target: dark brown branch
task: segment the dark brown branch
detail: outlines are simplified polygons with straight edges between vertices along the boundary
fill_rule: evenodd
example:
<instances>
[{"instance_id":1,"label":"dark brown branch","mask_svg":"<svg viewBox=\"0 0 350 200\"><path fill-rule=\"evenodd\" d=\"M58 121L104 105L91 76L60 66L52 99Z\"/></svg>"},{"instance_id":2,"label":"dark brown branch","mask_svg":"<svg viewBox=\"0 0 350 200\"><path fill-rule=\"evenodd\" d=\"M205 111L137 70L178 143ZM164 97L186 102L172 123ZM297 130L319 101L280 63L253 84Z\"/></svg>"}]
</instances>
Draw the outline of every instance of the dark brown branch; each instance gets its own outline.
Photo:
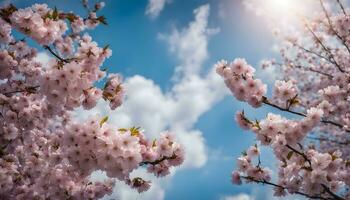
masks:
<instances>
[{"instance_id":1,"label":"dark brown branch","mask_svg":"<svg viewBox=\"0 0 350 200\"><path fill-rule=\"evenodd\" d=\"M3 94L3 95L8 96L12 94L24 92L33 93L37 92L35 91L41 86L29 86L31 87L27 87L23 90L17 90L4 93Z\"/></svg>"},{"instance_id":2,"label":"dark brown branch","mask_svg":"<svg viewBox=\"0 0 350 200\"><path fill-rule=\"evenodd\" d=\"M349 145L350 143L350 141L348 140L344 142L339 141L326 138L318 137L307 137L307 139L313 140L324 141L337 144L342 145Z\"/></svg>"},{"instance_id":3,"label":"dark brown branch","mask_svg":"<svg viewBox=\"0 0 350 200\"><path fill-rule=\"evenodd\" d=\"M310 159L308 159L306 155L303 153L299 151L287 144L286 147L296 153L303 157L306 162L308 162L308 163L311 168L311 163Z\"/></svg>"},{"instance_id":4,"label":"dark brown branch","mask_svg":"<svg viewBox=\"0 0 350 200\"><path fill-rule=\"evenodd\" d=\"M324 59L330 63L333 64L335 64L333 61L326 57L320 54L309 49L307 49L296 43L291 43L294 45L306 52L317 56L320 58Z\"/></svg>"},{"instance_id":5,"label":"dark brown branch","mask_svg":"<svg viewBox=\"0 0 350 200\"><path fill-rule=\"evenodd\" d=\"M303 113L295 111L285 108L281 107L270 102L268 100L266 97L263 97L263 101L261 101L265 104L275 108L279 110L283 111L297 115L304 117L308 116L307 115ZM325 124L328 124L336 126L339 128L343 129L344 127L345 126L341 124L336 122L324 119L321 119L320 123L321 122ZM347 132L350 132L350 130L348 129L344 130Z\"/></svg>"},{"instance_id":6,"label":"dark brown branch","mask_svg":"<svg viewBox=\"0 0 350 200\"><path fill-rule=\"evenodd\" d=\"M145 161L140 163L139 165L142 166L150 164L151 165L156 165L166 160L171 160L177 158L177 157L174 153L173 155L169 157L165 156L159 159L152 162L150 161Z\"/></svg>"},{"instance_id":7,"label":"dark brown branch","mask_svg":"<svg viewBox=\"0 0 350 200\"><path fill-rule=\"evenodd\" d=\"M345 200L345 199L332 192L326 185L322 184L322 186L326 192L332 196L335 200Z\"/></svg>"},{"instance_id":8,"label":"dark brown branch","mask_svg":"<svg viewBox=\"0 0 350 200\"><path fill-rule=\"evenodd\" d=\"M294 68L300 69L306 71L314 72L328 77L331 78L333 78L333 76L329 74L328 73L313 69L314 68L308 67L310 68L299 65L285 65L291 67L291 68L296 67ZM281 66L283 66L283 64L281 63L275 63Z\"/></svg>"},{"instance_id":9,"label":"dark brown branch","mask_svg":"<svg viewBox=\"0 0 350 200\"><path fill-rule=\"evenodd\" d=\"M281 107L270 102L268 100L266 97L263 97L263 103L270 106L282 111L288 112L294 114L304 117L306 117L306 114L299 112L293 111L289 109Z\"/></svg>"},{"instance_id":10,"label":"dark brown branch","mask_svg":"<svg viewBox=\"0 0 350 200\"><path fill-rule=\"evenodd\" d=\"M244 176L240 176L241 178L257 183L265 184L268 185L283 189L283 190L287 190L289 189L285 187L277 184L275 183L270 182L263 179L261 180L254 179L253 177ZM293 193L304 196L311 199L315 199L328 200L332 200L334 199L329 198L323 197L319 195L311 195L298 191L296 191ZM334 200L338 200L339 199L335 199ZM343 198L342 200L344 200Z\"/></svg>"},{"instance_id":11,"label":"dark brown branch","mask_svg":"<svg viewBox=\"0 0 350 200\"><path fill-rule=\"evenodd\" d=\"M42 47L47 50L54 56L59 60L62 62L67 63L69 63L69 60L61 58L61 57L52 50L49 46L45 45Z\"/></svg>"},{"instance_id":12,"label":"dark brown branch","mask_svg":"<svg viewBox=\"0 0 350 200\"><path fill-rule=\"evenodd\" d=\"M339 5L344 15L347 16L347 14L345 10L344 5L339 1L341 0L337 0L337 2Z\"/></svg>"},{"instance_id":13,"label":"dark brown branch","mask_svg":"<svg viewBox=\"0 0 350 200\"><path fill-rule=\"evenodd\" d=\"M319 74L326 76L330 78L333 78L333 76L324 72L310 68L308 68L310 72L311 71Z\"/></svg>"}]
</instances>

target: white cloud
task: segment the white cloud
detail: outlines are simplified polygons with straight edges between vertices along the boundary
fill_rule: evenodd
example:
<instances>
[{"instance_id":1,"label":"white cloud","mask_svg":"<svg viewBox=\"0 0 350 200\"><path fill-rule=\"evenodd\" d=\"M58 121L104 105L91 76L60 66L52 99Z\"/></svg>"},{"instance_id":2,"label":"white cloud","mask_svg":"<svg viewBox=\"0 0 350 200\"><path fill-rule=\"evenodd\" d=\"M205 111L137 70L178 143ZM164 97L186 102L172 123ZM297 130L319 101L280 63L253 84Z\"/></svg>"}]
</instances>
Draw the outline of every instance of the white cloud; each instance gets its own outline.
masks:
<instances>
[{"instance_id":1,"label":"white cloud","mask_svg":"<svg viewBox=\"0 0 350 200\"><path fill-rule=\"evenodd\" d=\"M33 59L36 61L42 64L44 68L45 66L52 58L49 54L43 51L38 53L37 52L37 56Z\"/></svg>"},{"instance_id":2,"label":"white cloud","mask_svg":"<svg viewBox=\"0 0 350 200\"><path fill-rule=\"evenodd\" d=\"M229 196L225 196L219 199L222 200L254 200L255 198L247 194L239 194L237 195Z\"/></svg>"},{"instance_id":3,"label":"white cloud","mask_svg":"<svg viewBox=\"0 0 350 200\"><path fill-rule=\"evenodd\" d=\"M126 78L125 83L127 90L127 97L123 105L115 111L110 111L107 104L103 101L99 102L96 108L88 112L91 114L109 115L109 123L115 126L120 127L141 126L146 132L147 136L153 138L158 137L160 132L167 130L171 131L185 147L185 162L181 169L202 167L207 162L207 150L203 136L201 131L194 128L195 124L201 115L209 110L212 106L223 98L227 94L227 90L221 78L212 70L205 75L201 75L202 66L204 62L208 57L207 43L210 37L219 30L207 28L207 23L209 15L209 5L204 5L194 10L195 20L189 24L189 26L180 30L174 29L172 33L168 35L163 34L162 38L168 42L171 52L175 53L179 59L180 64L176 69L177 73L182 75L175 80L172 88L167 91L162 91L160 87L151 80L138 75ZM150 195L150 198L164 193L164 183L169 181L171 177L166 178L168 179L154 180L151 191L147 191L144 195ZM138 199L130 197L141 197L135 191L122 187L116 189L120 195L120 199ZM87 116L82 110L77 112L82 116Z\"/></svg>"},{"instance_id":4,"label":"white cloud","mask_svg":"<svg viewBox=\"0 0 350 200\"><path fill-rule=\"evenodd\" d=\"M194 10L195 20L190 23L188 27L181 30L174 29L172 33L169 35L160 34L159 37L165 40L169 43L171 51L182 61L180 66L176 68L176 73L193 74L198 74L201 68L203 63L208 57L208 52L207 48L209 37L221 31L217 28L208 28L208 21L210 6L206 4Z\"/></svg>"},{"instance_id":5,"label":"white cloud","mask_svg":"<svg viewBox=\"0 0 350 200\"><path fill-rule=\"evenodd\" d=\"M148 5L147 5L145 13L152 18L154 18L158 17L160 13L164 8L166 3L170 3L170 1L168 0L148 0Z\"/></svg>"}]
</instances>

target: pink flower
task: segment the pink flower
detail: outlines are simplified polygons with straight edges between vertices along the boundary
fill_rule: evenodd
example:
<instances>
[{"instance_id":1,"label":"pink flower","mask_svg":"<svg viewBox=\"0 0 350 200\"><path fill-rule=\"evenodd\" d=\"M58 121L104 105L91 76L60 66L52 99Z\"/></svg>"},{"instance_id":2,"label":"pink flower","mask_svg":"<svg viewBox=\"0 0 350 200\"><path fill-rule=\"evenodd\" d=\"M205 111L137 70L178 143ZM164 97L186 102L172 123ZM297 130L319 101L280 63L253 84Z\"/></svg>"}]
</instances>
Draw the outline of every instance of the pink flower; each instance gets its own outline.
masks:
<instances>
[{"instance_id":1,"label":"pink flower","mask_svg":"<svg viewBox=\"0 0 350 200\"><path fill-rule=\"evenodd\" d=\"M240 172L235 171L233 172L232 173L231 178L231 182L234 184L241 185L242 184L241 177L239 173Z\"/></svg>"}]
</instances>

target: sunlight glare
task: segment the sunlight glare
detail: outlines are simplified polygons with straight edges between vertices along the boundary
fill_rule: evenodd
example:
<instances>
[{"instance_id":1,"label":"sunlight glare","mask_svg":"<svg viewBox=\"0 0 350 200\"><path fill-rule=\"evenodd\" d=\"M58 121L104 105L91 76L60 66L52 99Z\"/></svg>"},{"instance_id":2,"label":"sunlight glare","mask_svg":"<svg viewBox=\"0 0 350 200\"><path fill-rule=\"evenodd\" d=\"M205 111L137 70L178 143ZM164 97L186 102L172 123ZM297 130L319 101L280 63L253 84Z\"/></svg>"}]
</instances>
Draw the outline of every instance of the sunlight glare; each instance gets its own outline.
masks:
<instances>
[{"instance_id":1,"label":"sunlight glare","mask_svg":"<svg viewBox=\"0 0 350 200\"><path fill-rule=\"evenodd\" d=\"M271 15L275 15L277 16L270 16L273 17L289 17L292 15L298 14L304 10L303 3L297 0L266 0L265 2L264 0L265 7L269 13Z\"/></svg>"}]
</instances>

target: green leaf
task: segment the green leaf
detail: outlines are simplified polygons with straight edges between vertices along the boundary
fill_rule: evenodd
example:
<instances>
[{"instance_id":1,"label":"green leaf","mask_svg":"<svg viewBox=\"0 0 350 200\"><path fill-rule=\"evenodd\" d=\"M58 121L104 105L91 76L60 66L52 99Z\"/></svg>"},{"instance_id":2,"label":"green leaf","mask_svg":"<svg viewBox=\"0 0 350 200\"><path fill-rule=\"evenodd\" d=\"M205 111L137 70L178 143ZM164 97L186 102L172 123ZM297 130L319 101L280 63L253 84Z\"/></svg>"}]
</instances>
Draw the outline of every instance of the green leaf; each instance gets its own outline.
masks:
<instances>
[{"instance_id":1,"label":"green leaf","mask_svg":"<svg viewBox=\"0 0 350 200\"><path fill-rule=\"evenodd\" d=\"M292 151L290 151L287 156L288 161L292 156L294 152Z\"/></svg>"},{"instance_id":2,"label":"green leaf","mask_svg":"<svg viewBox=\"0 0 350 200\"><path fill-rule=\"evenodd\" d=\"M156 144L157 140L155 138L152 143L152 147L156 147Z\"/></svg>"},{"instance_id":3,"label":"green leaf","mask_svg":"<svg viewBox=\"0 0 350 200\"><path fill-rule=\"evenodd\" d=\"M106 72L108 69L109 68L105 67L100 70Z\"/></svg>"},{"instance_id":4,"label":"green leaf","mask_svg":"<svg viewBox=\"0 0 350 200\"><path fill-rule=\"evenodd\" d=\"M99 22L105 25L109 25L108 24L105 17L103 16L99 16L97 19Z\"/></svg>"},{"instance_id":5,"label":"green leaf","mask_svg":"<svg viewBox=\"0 0 350 200\"><path fill-rule=\"evenodd\" d=\"M52 14L52 18L53 20L57 20L58 18L58 12L57 7L55 7L53 13Z\"/></svg>"},{"instance_id":6,"label":"green leaf","mask_svg":"<svg viewBox=\"0 0 350 200\"><path fill-rule=\"evenodd\" d=\"M103 124L108 121L108 116L105 116L105 117L101 119L100 123L100 127L102 127Z\"/></svg>"},{"instance_id":7,"label":"green leaf","mask_svg":"<svg viewBox=\"0 0 350 200\"><path fill-rule=\"evenodd\" d=\"M103 91L103 99L106 100L110 100L114 97L113 96L111 93L104 91Z\"/></svg>"},{"instance_id":8,"label":"green leaf","mask_svg":"<svg viewBox=\"0 0 350 200\"><path fill-rule=\"evenodd\" d=\"M350 160L346 160L345 163L346 166L350 166Z\"/></svg>"},{"instance_id":9,"label":"green leaf","mask_svg":"<svg viewBox=\"0 0 350 200\"><path fill-rule=\"evenodd\" d=\"M78 18L72 13L68 13L66 14L65 15L66 19L71 22L73 22Z\"/></svg>"},{"instance_id":10,"label":"green leaf","mask_svg":"<svg viewBox=\"0 0 350 200\"><path fill-rule=\"evenodd\" d=\"M104 48L103 46L103 50L106 51L108 49L110 45L108 43Z\"/></svg>"},{"instance_id":11,"label":"green leaf","mask_svg":"<svg viewBox=\"0 0 350 200\"><path fill-rule=\"evenodd\" d=\"M120 131L118 132L124 133L128 130L124 128L121 128L117 130Z\"/></svg>"},{"instance_id":12,"label":"green leaf","mask_svg":"<svg viewBox=\"0 0 350 200\"><path fill-rule=\"evenodd\" d=\"M140 127L132 127L131 129L130 127L130 132L131 136L139 136L140 132Z\"/></svg>"}]
</instances>

